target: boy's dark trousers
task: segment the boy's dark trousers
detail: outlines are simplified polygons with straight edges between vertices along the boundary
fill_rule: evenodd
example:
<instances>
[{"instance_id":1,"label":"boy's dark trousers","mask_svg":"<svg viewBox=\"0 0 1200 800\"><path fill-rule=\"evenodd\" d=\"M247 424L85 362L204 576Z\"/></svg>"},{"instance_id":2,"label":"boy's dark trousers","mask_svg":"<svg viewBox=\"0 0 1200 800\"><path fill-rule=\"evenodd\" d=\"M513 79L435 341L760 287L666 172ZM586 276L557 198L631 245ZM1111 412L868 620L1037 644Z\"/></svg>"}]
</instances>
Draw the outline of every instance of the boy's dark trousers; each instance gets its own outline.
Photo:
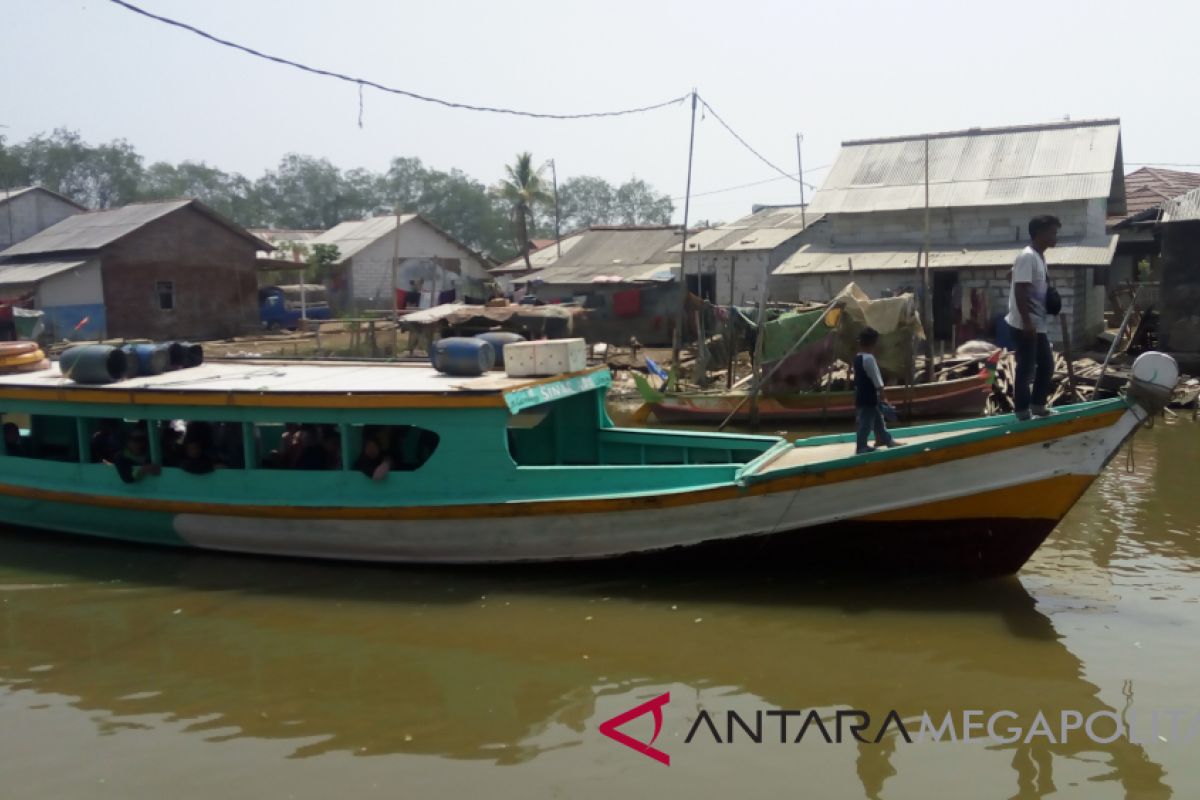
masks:
<instances>
[{"instance_id":1,"label":"boy's dark trousers","mask_svg":"<svg viewBox=\"0 0 1200 800\"><path fill-rule=\"evenodd\" d=\"M857 423L856 438L856 453L867 452L869 434L874 433L876 446L886 446L891 444L894 440L887 428L881 411L878 405L856 407L856 419Z\"/></svg>"}]
</instances>

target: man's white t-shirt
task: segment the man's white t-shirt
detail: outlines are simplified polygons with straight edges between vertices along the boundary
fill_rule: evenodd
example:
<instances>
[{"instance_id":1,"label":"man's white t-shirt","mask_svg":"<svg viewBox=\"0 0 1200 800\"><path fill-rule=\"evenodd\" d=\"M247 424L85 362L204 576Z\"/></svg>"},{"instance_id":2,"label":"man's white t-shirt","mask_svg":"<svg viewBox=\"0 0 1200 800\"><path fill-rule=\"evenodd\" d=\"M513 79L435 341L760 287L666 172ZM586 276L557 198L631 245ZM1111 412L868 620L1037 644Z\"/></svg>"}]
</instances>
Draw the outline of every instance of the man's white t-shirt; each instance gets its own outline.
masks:
<instances>
[{"instance_id":1,"label":"man's white t-shirt","mask_svg":"<svg viewBox=\"0 0 1200 800\"><path fill-rule=\"evenodd\" d=\"M1047 267L1045 261L1031 246L1027 246L1016 259L1012 272L1006 322L1013 327L1019 329L1024 326L1017 303L1015 287L1017 283L1031 283L1029 303L1030 315L1038 333L1047 333L1047 316L1045 310L1045 302L1048 285Z\"/></svg>"}]
</instances>

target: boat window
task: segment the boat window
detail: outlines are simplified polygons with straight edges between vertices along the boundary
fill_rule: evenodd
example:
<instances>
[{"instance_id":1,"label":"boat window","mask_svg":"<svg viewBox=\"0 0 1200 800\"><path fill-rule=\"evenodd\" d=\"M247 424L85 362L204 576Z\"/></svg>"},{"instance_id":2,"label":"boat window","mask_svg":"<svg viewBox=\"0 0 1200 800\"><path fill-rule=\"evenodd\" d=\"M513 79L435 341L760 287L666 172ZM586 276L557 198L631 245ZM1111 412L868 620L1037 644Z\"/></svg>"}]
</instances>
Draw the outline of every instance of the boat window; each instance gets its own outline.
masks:
<instances>
[{"instance_id":1,"label":"boat window","mask_svg":"<svg viewBox=\"0 0 1200 800\"><path fill-rule=\"evenodd\" d=\"M305 423L287 423L283 424L259 424L254 426L257 453L262 455L259 462L260 468L313 471L342 469L345 450L339 425Z\"/></svg>"},{"instance_id":2,"label":"boat window","mask_svg":"<svg viewBox=\"0 0 1200 800\"><path fill-rule=\"evenodd\" d=\"M222 468L240 469L245 467L246 461L242 424L237 422L223 422L168 420L156 423L160 455L163 467L180 469L193 474L206 474Z\"/></svg>"},{"instance_id":3,"label":"boat window","mask_svg":"<svg viewBox=\"0 0 1200 800\"><path fill-rule=\"evenodd\" d=\"M348 429L350 451L356 455L350 468L373 478L380 479L390 471L414 471L422 467L438 448L440 438L435 432L412 425L370 425L360 426L350 425Z\"/></svg>"},{"instance_id":4,"label":"boat window","mask_svg":"<svg viewBox=\"0 0 1200 800\"><path fill-rule=\"evenodd\" d=\"M78 439L75 418L66 416L3 414L0 418L3 429L3 455L57 461L78 462Z\"/></svg>"},{"instance_id":5,"label":"boat window","mask_svg":"<svg viewBox=\"0 0 1200 800\"><path fill-rule=\"evenodd\" d=\"M599 456L596 421L596 399L590 392L530 408L509 417L507 425L507 435L510 457L520 466L547 466L551 465L582 466L598 464Z\"/></svg>"}]
</instances>

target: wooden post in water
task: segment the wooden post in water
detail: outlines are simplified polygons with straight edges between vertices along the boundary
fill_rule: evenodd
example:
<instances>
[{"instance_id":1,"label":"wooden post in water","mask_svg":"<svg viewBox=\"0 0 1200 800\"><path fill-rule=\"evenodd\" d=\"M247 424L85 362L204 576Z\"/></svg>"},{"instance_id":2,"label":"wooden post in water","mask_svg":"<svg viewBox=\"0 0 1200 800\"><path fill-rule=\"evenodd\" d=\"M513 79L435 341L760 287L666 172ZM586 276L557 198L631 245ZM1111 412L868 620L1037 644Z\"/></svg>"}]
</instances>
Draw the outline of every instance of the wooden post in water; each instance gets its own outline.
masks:
<instances>
[{"instance_id":1,"label":"wooden post in water","mask_svg":"<svg viewBox=\"0 0 1200 800\"><path fill-rule=\"evenodd\" d=\"M1063 341L1064 355L1066 361L1069 390L1075 401L1079 400L1076 390L1076 383L1072 357L1070 334L1069 319L1068 315L1060 312L1059 317Z\"/></svg>"},{"instance_id":2,"label":"wooden post in water","mask_svg":"<svg viewBox=\"0 0 1200 800\"><path fill-rule=\"evenodd\" d=\"M758 325L752 364L752 374L749 416L749 422L752 432L757 432L759 424L758 396L761 389L762 375L762 357L766 335L766 320L767 288L764 281L758 309Z\"/></svg>"}]
</instances>

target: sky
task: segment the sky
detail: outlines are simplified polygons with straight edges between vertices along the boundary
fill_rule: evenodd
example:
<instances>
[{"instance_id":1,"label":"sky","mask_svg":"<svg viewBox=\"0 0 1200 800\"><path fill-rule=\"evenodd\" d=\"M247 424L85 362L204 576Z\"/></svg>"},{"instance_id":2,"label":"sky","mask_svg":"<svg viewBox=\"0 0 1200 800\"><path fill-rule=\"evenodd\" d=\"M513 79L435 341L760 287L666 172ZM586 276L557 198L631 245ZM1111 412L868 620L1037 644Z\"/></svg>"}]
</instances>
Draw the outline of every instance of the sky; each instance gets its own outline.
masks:
<instances>
[{"instance_id":1,"label":"sky","mask_svg":"<svg viewBox=\"0 0 1200 800\"><path fill-rule=\"evenodd\" d=\"M842 140L1060 120L1120 116L1127 172L1140 163L1200 165L1200 106L1195 95L1194 41L1200 26L1200 2L1171 0L1143 8L1126 2L858 0L718 3L551 0L444 0L417 2L369 0L131 0L142 7L267 53L447 100L552 113L597 112L657 103L696 90L747 143L784 171L797 169L796 133L802 133L806 181L818 187ZM682 221L688 162L689 104L616 119L538 120L450 109L365 89L360 129L358 88L236 52L101 0L0 0L5 43L0 48L0 133L13 142L59 127L75 128L91 144L125 137L151 162L197 160L256 179L290 151L324 157L341 167L384 171L393 157L415 157L440 170L458 168L491 186L520 150L556 162L559 179L594 174L617 184L635 176L678 199L675 217ZM755 204L796 203L801 189L744 148L710 115L700 115L696 127L690 222L734 220Z\"/></svg>"}]
</instances>

